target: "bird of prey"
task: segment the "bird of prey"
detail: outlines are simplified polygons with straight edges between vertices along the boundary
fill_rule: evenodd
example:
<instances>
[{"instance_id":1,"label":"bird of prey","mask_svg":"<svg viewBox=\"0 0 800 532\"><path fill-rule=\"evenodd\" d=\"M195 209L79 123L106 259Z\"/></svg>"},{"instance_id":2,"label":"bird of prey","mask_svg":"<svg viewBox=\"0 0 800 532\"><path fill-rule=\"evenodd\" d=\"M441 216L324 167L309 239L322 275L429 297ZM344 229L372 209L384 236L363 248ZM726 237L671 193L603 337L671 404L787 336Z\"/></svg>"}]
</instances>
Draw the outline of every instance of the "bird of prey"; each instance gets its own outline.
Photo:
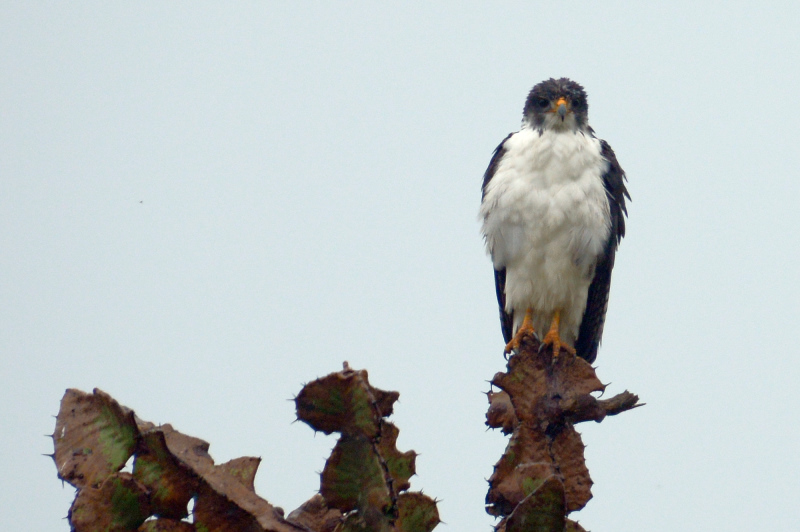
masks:
<instances>
[{"instance_id":1,"label":"bird of prey","mask_svg":"<svg viewBox=\"0 0 800 532\"><path fill-rule=\"evenodd\" d=\"M535 332L545 345L552 346L554 358L562 347L590 362L595 360L603 331L616 249L625 232L626 198L630 199L624 183L625 175L608 143L597 138L588 123L587 94L582 86L568 78L550 79L533 86L525 102L521 131L509 134L495 150L483 179L480 216L487 249L492 259L503 335L506 342L506 354L518 348L524 333Z\"/></svg>"}]
</instances>

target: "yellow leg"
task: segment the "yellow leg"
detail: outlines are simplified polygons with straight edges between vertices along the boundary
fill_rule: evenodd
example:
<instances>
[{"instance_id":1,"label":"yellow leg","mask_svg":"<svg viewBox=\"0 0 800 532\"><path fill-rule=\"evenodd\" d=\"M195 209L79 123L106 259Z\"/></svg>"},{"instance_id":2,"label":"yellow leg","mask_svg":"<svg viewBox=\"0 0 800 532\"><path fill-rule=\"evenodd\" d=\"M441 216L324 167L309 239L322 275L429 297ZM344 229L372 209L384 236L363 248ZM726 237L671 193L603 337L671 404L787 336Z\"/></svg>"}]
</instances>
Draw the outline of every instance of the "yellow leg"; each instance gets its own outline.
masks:
<instances>
[{"instance_id":1,"label":"yellow leg","mask_svg":"<svg viewBox=\"0 0 800 532\"><path fill-rule=\"evenodd\" d=\"M560 319L560 309L557 309L554 314L549 331L548 331L543 340L543 345L551 345L554 358L558 357L560 350L563 347L568 352L574 356L576 353L575 348L562 342L559 335Z\"/></svg>"},{"instance_id":2,"label":"yellow leg","mask_svg":"<svg viewBox=\"0 0 800 532\"><path fill-rule=\"evenodd\" d=\"M533 334L534 330L532 324L532 309L528 308L526 312L523 322L514 336L505 347L505 353L510 353L511 351L519 348L522 339L524 335L529 333Z\"/></svg>"}]
</instances>

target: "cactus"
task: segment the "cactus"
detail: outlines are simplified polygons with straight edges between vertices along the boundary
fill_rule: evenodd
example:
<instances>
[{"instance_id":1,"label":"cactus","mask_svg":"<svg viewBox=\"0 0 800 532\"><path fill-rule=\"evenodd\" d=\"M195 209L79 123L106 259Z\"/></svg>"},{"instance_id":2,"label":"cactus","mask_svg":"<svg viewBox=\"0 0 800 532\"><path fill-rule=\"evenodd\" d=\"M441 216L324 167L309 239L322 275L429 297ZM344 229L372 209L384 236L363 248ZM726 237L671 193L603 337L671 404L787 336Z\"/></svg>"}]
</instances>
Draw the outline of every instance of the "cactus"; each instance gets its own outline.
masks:
<instances>
[{"instance_id":1,"label":"cactus","mask_svg":"<svg viewBox=\"0 0 800 532\"><path fill-rule=\"evenodd\" d=\"M422 494L406 492L414 471L416 454L412 451L402 453L394 447L399 430L385 420L399 395L370 387L366 372L347 369L307 385L297 397L298 416L317 430L341 433L341 437L326 464L319 493L285 518L282 511L254 493L254 480L260 458L242 457L217 466L208 453L209 443L180 433L167 424L158 426L137 418L132 410L122 406L104 392L96 389L91 394L69 388L63 397L52 438L55 450L52 456L60 478L78 489L68 517L73 531L206 532L325 532L359 530L398 532L430 532L439 521L435 501ZM133 455L133 474L119 472ZM191 522L186 519L189 500L194 500Z\"/></svg>"},{"instance_id":2,"label":"cactus","mask_svg":"<svg viewBox=\"0 0 800 532\"><path fill-rule=\"evenodd\" d=\"M306 384L295 399L297 417L315 430L340 436L322 471L319 492L288 515L255 493L254 478L261 459L246 456L218 465L210 458L208 442L180 433L167 424L157 426L142 419L97 388L91 394L70 388L64 395L52 437L55 450L52 456L60 478L78 489L69 513L70 526L78 532L431 532L440 522L435 500L421 493L409 491L417 454L413 451L401 452L395 447L399 431L387 418L400 394L371 387L366 370L354 371L345 362L343 370ZM582 508L591 497L591 481L583 456L584 446L573 425L587 420L597 421L640 405L637 396L626 392L603 402L590 394L605 389L588 363L571 355L553 357L532 335L524 336L518 353L509 358L506 373L498 373L490 382L501 391L490 391L486 425L511 435L507 449L495 467L486 500L488 513L501 519L495 529L502 532L586 532L567 515ZM133 456L132 474L120 471ZM190 521L186 505L194 500Z\"/></svg>"},{"instance_id":3,"label":"cactus","mask_svg":"<svg viewBox=\"0 0 800 532\"><path fill-rule=\"evenodd\" d=\"M395 426L384 419L392 413L393 405L400 395L395 392L387 392L371 387L366 370L354 371L345 363L343 371L335 373L306 385L296 399L298 418L313 428L329 434L336 431L341 435L322 473L320 493L328 505L345 515L344 521L334 530L341 532L362 530L366 531L429 532L439 523L435 501L420 493L408 493L409 479L415 472L416 453L412 451L401 453L395 445L399 431Z\"/></svg>"},{"instance_id":4,"label":"cactus","mask_svg":"<svg viewBox=\"0 0 800 532\"><path fill-rule=\"evenodd\" d=\"M567 519L567 515L584 507L591 497L591 479L583 457L584 446L574 424L591 420L599 422L608 416L640 406L637 396L626 391L608 400L599 400L590 394L606 389L586 360L562 352L555 357L550 349L542 349L539 340L531 333L523 337L519 351L508 359L507 373L497 373L490 383L503 391L488 393L487 425L512 435L505 452L493 470L486 499L488 514L503 518L495 529L506 532L530 531L543 532L583 531L579 524Z\"/></svg>"}]
</instances>

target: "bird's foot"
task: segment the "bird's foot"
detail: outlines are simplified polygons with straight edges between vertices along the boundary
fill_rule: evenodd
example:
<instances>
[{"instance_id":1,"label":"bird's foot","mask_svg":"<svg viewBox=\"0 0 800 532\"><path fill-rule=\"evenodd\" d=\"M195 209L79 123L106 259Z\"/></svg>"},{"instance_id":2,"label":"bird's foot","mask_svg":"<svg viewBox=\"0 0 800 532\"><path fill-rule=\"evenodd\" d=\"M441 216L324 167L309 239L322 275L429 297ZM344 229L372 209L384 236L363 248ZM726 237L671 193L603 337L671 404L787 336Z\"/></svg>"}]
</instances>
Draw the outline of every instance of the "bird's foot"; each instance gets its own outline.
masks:
<instances>
[{"instance_id":1,"label":"bird's foot","mask_svg":"<svg viewBox=\"0 0 800 532\"><path fill-rule=\"evenodd\" d=\"M547 346L551 346L552 350L553 363L556 362L562 347L571 355L576 355L576 351L574 347L562 341L559 335L560 317L560 311L556 311L552 320L550 329L544 337L540 346L540 352Z\"/></svg>"},{"instance_id":2,"label":"bird's foot","mask_svg":"<svg viewBox=\"0 0 800 532\"><path fill-rule=\"evenodd\" d=\"M504 354L508 354L514 351L518 351L524 336L528 334L535 335L535 333L531 319L532 313L531 309L528 309L522 324L514 336L506 345L504 350Z\"/></svg>"},{"instance_id":3,"label":"bird's foot","mask_svg":"<svg viewBox=\"0 0 800 532\"><path fill-rule=\"evenodd\" d=\"M553 334L552 335L550 330L543 340L540 346L540 352L544 350L548 346L552 346L553 359L554 363L556 361L562 348L572 355L576 355L576 351L574 347L566 343L562 342L557 333Z\"/></svg>"}]
</instances>

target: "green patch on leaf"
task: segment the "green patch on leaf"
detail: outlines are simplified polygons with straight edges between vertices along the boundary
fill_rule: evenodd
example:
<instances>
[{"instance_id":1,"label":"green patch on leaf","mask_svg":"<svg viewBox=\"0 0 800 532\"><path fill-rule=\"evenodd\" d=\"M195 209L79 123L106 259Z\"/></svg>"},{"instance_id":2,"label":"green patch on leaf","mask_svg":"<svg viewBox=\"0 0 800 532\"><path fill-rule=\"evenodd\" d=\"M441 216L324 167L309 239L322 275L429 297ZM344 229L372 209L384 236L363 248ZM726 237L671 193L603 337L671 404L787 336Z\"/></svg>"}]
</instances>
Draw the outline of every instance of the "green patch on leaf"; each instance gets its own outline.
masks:
<instances>
[{"instance_id":1,"label":"green patch on leaf","mask_svg":"<svg viewBox=\"0 0 800 532\"><path fill-rule=\"evenodd\" d=\"M99 414L94 423L98 436L101 451L113 469L121 468L131 456L135 445L136 430L134 426L121 423L119 419L108 405L103 405L100 409Z\"/></svg>"}]
</instances>

